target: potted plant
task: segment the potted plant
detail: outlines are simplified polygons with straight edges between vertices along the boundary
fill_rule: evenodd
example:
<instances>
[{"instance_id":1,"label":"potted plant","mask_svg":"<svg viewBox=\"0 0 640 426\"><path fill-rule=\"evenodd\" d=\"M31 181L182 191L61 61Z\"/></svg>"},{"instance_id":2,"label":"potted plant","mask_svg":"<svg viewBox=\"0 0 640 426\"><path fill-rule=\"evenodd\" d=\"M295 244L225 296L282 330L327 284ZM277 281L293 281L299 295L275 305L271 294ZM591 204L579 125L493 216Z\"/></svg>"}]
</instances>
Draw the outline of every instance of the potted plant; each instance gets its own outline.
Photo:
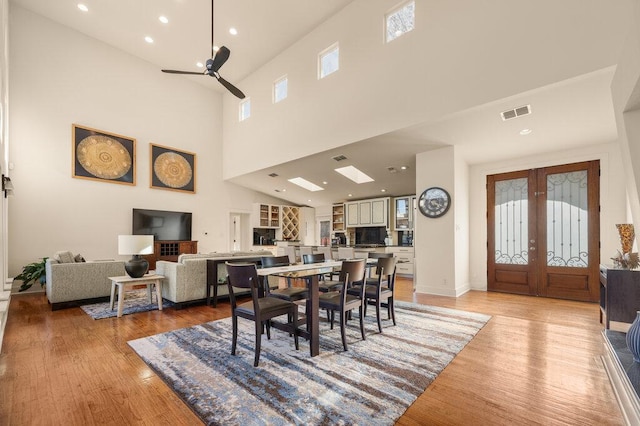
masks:
<instances>
[{"instance_id":1,"label":"potted plant","mask_svg":"<svg viewBox=\"0 0 640 426\"><path fill-rule=\"evenodd\" d=\"M40 261L30 263L24 266L22 272L13 279L16 280L20 280L23 282L18 291L21 292L29 289L37 280L43 287L46 282L46 274L45 267L47 256Z\"/></svg>"}]
</instances>

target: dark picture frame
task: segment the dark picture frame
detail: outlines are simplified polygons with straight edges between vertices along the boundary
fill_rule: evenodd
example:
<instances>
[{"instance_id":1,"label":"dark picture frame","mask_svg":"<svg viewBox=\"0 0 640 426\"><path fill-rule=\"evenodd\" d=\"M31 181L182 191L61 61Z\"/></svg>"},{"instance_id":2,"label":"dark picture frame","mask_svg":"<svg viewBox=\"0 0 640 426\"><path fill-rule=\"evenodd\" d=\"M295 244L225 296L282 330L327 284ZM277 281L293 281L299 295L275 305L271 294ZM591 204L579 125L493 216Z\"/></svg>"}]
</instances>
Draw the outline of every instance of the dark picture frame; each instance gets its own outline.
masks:
<instances>
[{"instance_id":1,"label":"dark picture frame","mask_svg":"<svg viewBox=\"0 0 640 426\"><path fill-rule=\"evenodd\" d=\"M99 130L76 124L72 124L72 178L96 180L106 182L130 185L136 185L136 139L129 137Z\"/></svg>"},{"instance_id":2,"label":"dark picture frame","mask_svg":"<svg viewBox=\"0 0 640 426\"><path fill-rule=\"evenodd\" d=\"M150 144L150 172L151 176L150 181L150 187L152 188L192 193L196 193L196 154L169 147L154 144Z\"/></svg>"}]
</instances>

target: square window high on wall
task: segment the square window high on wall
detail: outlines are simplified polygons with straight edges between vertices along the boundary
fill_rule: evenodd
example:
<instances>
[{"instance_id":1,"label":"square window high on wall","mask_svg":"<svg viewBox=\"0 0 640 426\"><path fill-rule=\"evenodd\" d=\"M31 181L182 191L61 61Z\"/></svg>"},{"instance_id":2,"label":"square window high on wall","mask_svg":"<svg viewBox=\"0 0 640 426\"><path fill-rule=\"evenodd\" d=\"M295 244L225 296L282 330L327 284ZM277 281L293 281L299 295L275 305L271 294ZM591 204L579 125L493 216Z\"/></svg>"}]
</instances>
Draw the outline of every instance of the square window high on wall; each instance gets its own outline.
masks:
<instances>
[{"instance_id":1,"label":"square window high on wall","mask_svg":"<svg viewBox=\"0 0 640 426\"><path fill-rule=\"evenodd\" d=\"M250 98L245 98L247 99L242 100L239 105L239 121L243 121L249 118L250 117L251 109Z\"/></svg>"},{"instance_id":2,"label":"square window high on wall","mask_svg":"<svg viewBox=\"0 0 640 426\"><path fill-rule=\"evenodd\" d=\"M321 79L335 72L339 69L339 47L337 42L331 46L323 51L319 54L318 69L318 78Z\"/></svg>"},{"instance_id":3,"label":"square window high on wall","mask_svg":"<svg viewBox=\"0 0 640 426\"><path fill-rule=\"evenodd\" d=\"M287 98L288 94L288 81L287 76L283 76L275 81L273 85L273 103L279 102Z\"/></svg>"},{"instance_id":4,"label":"square window high on wall","mask_svg":"<svg viewBox=\"0 0 640 426\"><path fill-rule=\"evenodd\" d=\"M385 24L385 39L387 43L414 29L415 23L415 1L411 1L400 4L400 6L386 15Z\"/></svg>"}]
</instances>

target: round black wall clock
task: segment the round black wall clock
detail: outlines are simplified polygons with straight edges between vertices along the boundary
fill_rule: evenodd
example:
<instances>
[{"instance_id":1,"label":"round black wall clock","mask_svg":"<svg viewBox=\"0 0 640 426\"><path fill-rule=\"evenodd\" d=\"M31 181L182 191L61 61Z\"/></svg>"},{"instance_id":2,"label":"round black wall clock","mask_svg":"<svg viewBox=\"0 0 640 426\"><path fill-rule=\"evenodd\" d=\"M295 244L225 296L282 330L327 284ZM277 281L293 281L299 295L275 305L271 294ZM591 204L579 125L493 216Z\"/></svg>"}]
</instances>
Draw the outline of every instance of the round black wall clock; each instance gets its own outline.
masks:
<instances>
[{"instance_id":1,"label":"round black wall clock","mask_svg":"<svg viewBox=\"0 0 640 426\"><path fill-rule=\"evenodd\" d=\"M423 215L430 218L437 218L443 216L449 209L451 202L449 193L444 189L437 187L432 187L425 190L419 197L418 208Z\"/></svg>"}]
</instances>

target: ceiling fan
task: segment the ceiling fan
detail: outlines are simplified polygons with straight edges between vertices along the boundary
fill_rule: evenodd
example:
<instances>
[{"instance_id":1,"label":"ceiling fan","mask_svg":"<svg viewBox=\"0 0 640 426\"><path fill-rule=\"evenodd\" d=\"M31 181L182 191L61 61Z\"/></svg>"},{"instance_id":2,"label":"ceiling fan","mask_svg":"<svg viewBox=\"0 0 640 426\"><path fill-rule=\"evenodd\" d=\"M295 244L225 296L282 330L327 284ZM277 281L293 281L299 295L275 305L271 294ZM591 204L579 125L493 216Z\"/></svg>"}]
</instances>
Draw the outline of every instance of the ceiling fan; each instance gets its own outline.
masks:
<instances>
[{"instance_id":1,"label":"ceiling fan","mask_svg":"<svg viewBox=\"0 0 640 426\"><path fill-rule=\"evenodd\" d=\"M241 90L223 78L221 76L218 71L221 67L228 59L230 55L230 50L223 45L211 58L206 61L206 69L202 72L197 72L173 70L169 70L163 69L162 72L175 74L204 75L214 77L235 96L241 99L245 99L245 96ZM214 6L214 0L212 0L211 13L212 11L211 22L211 48L213 52L214 40L214 18L213 14Z\"/></svg>"}]
</instances>

